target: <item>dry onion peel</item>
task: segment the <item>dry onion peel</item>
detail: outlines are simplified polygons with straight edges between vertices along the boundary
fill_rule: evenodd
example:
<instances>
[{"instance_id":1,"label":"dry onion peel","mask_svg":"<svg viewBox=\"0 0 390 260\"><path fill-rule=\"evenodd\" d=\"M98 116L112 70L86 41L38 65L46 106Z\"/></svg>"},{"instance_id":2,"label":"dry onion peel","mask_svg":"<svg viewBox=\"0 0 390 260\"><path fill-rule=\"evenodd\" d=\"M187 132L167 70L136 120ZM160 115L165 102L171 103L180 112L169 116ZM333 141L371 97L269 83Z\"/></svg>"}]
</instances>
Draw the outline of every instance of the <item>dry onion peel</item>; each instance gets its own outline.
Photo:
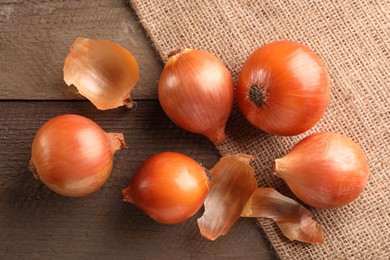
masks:
<instances>
[{"instance_id":1,"label":"dry onion peel","mask_svg":"<svg viewBox=\"0 0 390 260\"><path fill-rule=\"evenodd\" d=\"M270 218L274 220L284 235L291 241L296 240L302 242L313 244L322 244L324 241L323 227L312 219L312 212L307 209L297 202L281 194L272 188L258 188L254 193L245 206L241 214L242 217L261 217Z\"/></svg>"},{"instance_id":2,"label":"dry onion peel","mask_svg":"<svg viewBox=\"0 0 390 260\"><path fill-rule=\"evenodd\" d=\"M74 41L66 58L64 64L64 80L68 86L73 85L78 89L79 93L91 101L98 109L103 110L112 109L124 105L129 108L133 107L135 103L131 99L130 93L138 80L138 65L132 54L126 49L108 40L95 40L79 37Z\"/></svg>"},{"instance_id":3,"label":"dry onion peel","mask_svg":"<svg viewBox=\"0 0 390 260\"><path fill-rule=\"evenodd\" d=\"M226 234L240 217L240 215L246 203L257 187L257 181L254 176L254 170L249 164L253 157L248 155L240 154L223 157L211 170L212 180L209 193L204 203L205 209L203 216L198 219L198 225L202 236L210 240L215 240L220 236Z\"/></svg>"}]
</instances>

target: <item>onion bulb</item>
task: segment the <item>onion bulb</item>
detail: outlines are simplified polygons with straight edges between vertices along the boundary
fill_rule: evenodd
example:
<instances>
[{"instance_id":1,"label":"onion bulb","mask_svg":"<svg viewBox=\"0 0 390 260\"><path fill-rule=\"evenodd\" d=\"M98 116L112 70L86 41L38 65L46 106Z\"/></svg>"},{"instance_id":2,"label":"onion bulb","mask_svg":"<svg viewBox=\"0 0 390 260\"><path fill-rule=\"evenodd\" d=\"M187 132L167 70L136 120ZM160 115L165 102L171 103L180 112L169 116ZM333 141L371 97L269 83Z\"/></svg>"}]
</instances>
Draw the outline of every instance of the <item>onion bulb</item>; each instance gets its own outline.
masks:
<instances>
[{"instance_id":1,"label":"onion bulb","mask_svg":"<svg viewBox=\"0 0 390 260\"><path fill-rule=\"evenodd\" d=\"M239 75L236 92L238 105L245 118L256 127L272 134L287 136L300 134L312 128L321 118L325 112L329 101L330 91L328 75L324 64L314 51L302 44L291 41L278 41L263 46L254 51L246 60Z\"/></svg>"},{"instance_id":2,"label":"onion bulb","mask_svg":"<svg viewBox=\"0 0 390 260\"><path fill-rule=\"evenodd\" d=\"M303 207L301 204L281 194L272 188L257 188L246 204L240 216L243 217L270 218L274 220L284 235L291 241L296 240L302 242L313 244L320 244L324 243L324 234L323 227L314 221L312 217L313 216L312 212Z\"/></svg>"},{"instance_id":3,"label":"onion bulb","mask_svg":"<svg viewBox=\"0 0 390 260\"><path fill-rule=\"evenodd\" d=\"M222 143L225 139L225 126L233 106L234 94L233 80L229 72L223 63L217 58L210 53L202 50L184 49L172 53L163 70L159 81L158 90L158 95L160 103L163 109L168 116L174 123L190 132L201 134L207 137L214 143Z\"/></svg>"},{"instance_id":4,"label":"onion bulb","mask_svg":"<svg viewBox=\"0 0 390 260\"><path fill-rule=\"evenodd\" d=\"M147 159L139 168L127 188L123 189L123 201L134 204L150 217L156 221L165 224L176 224L185 221L194 215L201 207L205 199L209 189L209 180L205 168L191 158L183 154L175 152L161 152Z\"/></svg>"},{"instance_id":5,"label":"onion bulb","mask_svg":"<svg viewBox=\"0 0 390 260\"><path fill-rule=\"evenodd\" d=\"M227 234L236 221L240 218L240 215L245 205L257 187L258 186L256 178L254 176L254 170L249 164L253 157L248 155L240 154L222 157L218 163L211 169L212 179L210 191L204 203L205 209L204 214L198 220L198 225L202 236L210 240L216 240L219 236Z\"/></svg>"},{"instance_id":6,"label":"onion bulb","mask_svg":"<svg viewBox=\"0 0 390 260\"><path fill-rule=\"evenodd\" d=\"M281 158L275 160L274 165L274 174L284 179L289 187L296 196L308 205L318 208L336 208L341 207L355 200L362 192L369 178L368 162L361 148L352 140L345 135L328 132L323 132L310 135L296 144L288 154Z\"/></svg>"},{"instance_id":7,"label":"onion bulb","mask_svg":"<svg viewBox=\"0 0 390 260\"><path fill-rule=\"evenodd\" d=\"M106 182L112 170L114 153L118 150L126 146L124 140L123 135L118 133L105 133L96 123L89 119L78 115L66 114L54 118L46 122L37 132L32 145L32 156L30 162L29 168L34 174L38 178L53 191L65 196L78 197L87 195L96 191Z\"/></svg>"},{"instance_id":8,"label":"onion bulb","mask_svg":"<svg viewBox=\"0 0 390 260\"><path fill-rule=\"evenodd\" d=\"M130 93L134 87L138 79L138 65L132 54L126 49L108 40L95 40L79 37L74 41L66 58L64 64L64 80L69 87L72 83L78 89L79 93L91 101L98 109L103 110L112 109L124 105L130 109L135 105L131 98Z\"/></svg>"}]
</instances>

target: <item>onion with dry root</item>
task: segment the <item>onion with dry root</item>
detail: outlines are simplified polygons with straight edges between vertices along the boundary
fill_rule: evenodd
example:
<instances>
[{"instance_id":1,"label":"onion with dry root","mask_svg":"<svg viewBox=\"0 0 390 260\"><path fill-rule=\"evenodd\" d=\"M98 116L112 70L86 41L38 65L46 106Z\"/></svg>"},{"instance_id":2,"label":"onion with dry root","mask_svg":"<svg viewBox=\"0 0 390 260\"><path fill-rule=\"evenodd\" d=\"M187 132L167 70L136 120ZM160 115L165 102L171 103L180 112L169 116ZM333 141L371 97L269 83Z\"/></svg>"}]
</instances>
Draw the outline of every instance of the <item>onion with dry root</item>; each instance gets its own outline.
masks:
<instances>
[{"instance_id":1,"label":"onion with dry root","mask_svg":"<svg viewBox=\"0 0 390 260\"><path fill-rule=\"evenodd\" d=\"M124 105L130 109L135 105L131 98L130 94L138 79L138 65L132 54L126 49L108 40L95 40L79 37L74 41L66 58L64 64L64 80L68 86L73 85L78 89L79 93L91 101L98 109L103 110L112 109Z\"/></svg>"},{"instance_id":2,"label":"onion with dry root","mask_svg":"<svg viewBox=\"0 0 390 260\"><path fill-rule=\"evenodd\" d=\"M318 55L308 47L298 42L284 40L270 43L258 48L248 57L243 66L238 79L236 92L238 106L247 120L253 125L269 133L279 135L296 135L306 131L315 125L321 118L325 112L329 101L330 93L329 81L325 65Z\"/></svg>"},{"instance_id":3,"label":"onion with dry root","mask_svg":"<svg viewBox=\"0 0 390 260\"><path fill-rule=\"evenodd\" d=\"M363 151L355 142L346 136L341 134L328 132L314 133L303 139L295 145L289 153L283 157L275 160L274 165L274 174L285 180L287 184L295 195L304 202L311 206L318 208L336 208L341 207L355 200L362 192L369 178L369 174L368 163Z\"/></svg>"},{"instance_id":4,"label":"onion with dry root","mask_svg":"<svg viewBox=\"0 0 390 260\"><path fill-rule=\"evenodd\" d=\"M225 156L211 169L212 179L210 191L205 201L205 210L203 216L197 220L202 237L212 240L216 240L219 236L227 234L236 221L241 217L261 217L272 218L277 224L285 236L291 240L296 240L312 244L318 244L323 243L324 239L322 226L316 223L312 218L311 212L295 201L284 196L271 188L257 188L257 182L254 176L254 169L249 165L253 157L245 154L238 154L231 156Z\"/></svg>"},{"instance_id":5,"label":"onion with dry root","mask_svg":"<svg viewBox=\"0 0 390 260\"><path fill-rule=\"evenodd\" d=\"M223 63L211 53L202 50L184 49L172 53L164 68L159 81L158 90L158 95L160 103L163 109L168 116L174 123L190 132L201 134L207 137L214 143L221 143L226 139L225 132L225 126L233 106L234 96L234 91L233 80L229 72Z\"/></svg>"},{"instance_id":6,"label":"onion with dry root","mask_svg":"<svg viewBox=\"0 0 390 260\"><path fill-rule=\"evenodd\" d=\"M110 175L113 164L113 157L116 151L126 146L122 133L105 133L96 123L89 119L82 116L70 114L65 114L54 118L46 122L38 131L33 141L32 148L32 154L29 167L36 177L38 178L52 190L64 196L78 197L87 195L94 192L104 185Z\"/></svg>"}]
</instances>

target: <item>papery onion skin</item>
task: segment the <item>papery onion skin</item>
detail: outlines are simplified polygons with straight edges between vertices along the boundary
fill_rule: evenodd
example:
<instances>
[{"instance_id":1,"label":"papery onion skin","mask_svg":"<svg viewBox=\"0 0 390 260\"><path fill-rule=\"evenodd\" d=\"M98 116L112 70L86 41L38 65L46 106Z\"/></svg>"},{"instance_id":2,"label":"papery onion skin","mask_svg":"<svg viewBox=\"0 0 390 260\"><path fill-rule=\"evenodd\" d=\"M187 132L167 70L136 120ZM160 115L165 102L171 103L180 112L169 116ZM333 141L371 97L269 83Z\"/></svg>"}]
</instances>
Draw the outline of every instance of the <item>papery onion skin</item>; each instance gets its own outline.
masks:
<instances>
[{"instance_id":1,"label":"papery onion skin","mask_svg":"<svg viewBox=\"0 0 390 260\"><path fill-rule=\"evenodd\" d=\"M296 240L302 242L313 244L324 244L324 236L323 227L312 219L312 213L297 202L281 194L272 188L257 188L246 204L241 214L241 217L271 218L275 221L282 232L291 241Z\"/></svg>"},{"instance_id":2,"label":"papery onion skin","mask_svg":"<svg viewBox=\"0 0 390 260\"><path fill-rule=\"evenodd\" d=\"M138 80L139 75L137 62L133 55L126 49L108 40L96 40L78 37L72 45L64 63L64 80L68 86L73 84L78 89L79 93L91 101L98 109L103 110L112 109L124 105L130 109L135 105L131 98L130 93Z\"/></svg>"},{"instance_id":3,"label":"papery onion skin","mask_svg":"<svg viewBox=\"0 0 390 260\"><path fill-rule=\"evenodd\" d=\"M284 40L267 44L257 49L248 57L243 66L237 82L236 94L238 105L242 113L249 122L256 127L272 134L287 136L297 135L310 129L319 121L325 112L330 99L330 91L328 75L325 65L316 53L306 46L297 42Z\"/></svg>"},{"instance_id":4,"label":"papery onion skin","mask_svg":"<svg viewBox=\"0 0 390 260\"><path fill-rule=\"evenodd\" d=\"M368 162L361 148L352 140L346 136L341 134L329 132L314 133L303 139L295 145L289 153L283 157L275 160L274 169L274 174L284 179L294 194L305 203L316 208L336 208L341 207L355 200L363 191L368 181L370 175L368 166Z\"/></svg>"},{"instance_id":5,"label":"papery onion skin","mask_svg":"<svg viewBox=\"0 0 390 260\"><path fill-rule=\"evenodd\" d=\"M225 66L220 60L210 53L202 50L184 49L176 52L169 58L163 70L159 81L158 90L158 95L160 103L163 109L168 116L174 123L190 132L201 134L207 137L214 143L221 143L226 139L225 132L225 126L233 106L234 98L234 91L233 80L229 72Z\"/></svg>"},{"instance_id":6,"label":"papery onion skin","mask_svg":"<svg viewBox=\"0 0 390 260\"><path fill-rule=\"evenodd\" d=\"M167 224L175 224L183 222L193 216L201 207L208 192L210 183L204 167L188 156L177 152L161 152L147 159L139 168L127 188L123 189L123 201L131 203L135 205L151 218L160 223Z\"/></svg>"},{"instance_id":7,"label":"papery onion skin","mask_svg":"<svg viewBox=\"0 0 390 260\"><path fill-rule=\"evenodd\" d=\"M245 205L257 187L258 184L254 175L254 170L250 165L251 160L255 157L244 154L236 154L229 156L223 156L220 160L210 171L212 175L211 187L208 195L204 203L205 210L203 215L198 220L198 225L202 236L210 240L214 240L222 235L226 235L239 218Z\"/></svg>"},{"instance_id":8,"label":"papery onion skin","mask_svg":"<svg viewBox=\"0 0 390 260\"><path fill-rule=\"evenodd\" d=\"M38 131L34 139L32 146L32 156L30 162L29 168L34 174L38 178L47 186L52 190L64 196L79 197L93 193L104 185L110 175L112 169L114 152L126 146L123 135L118 133L105 133L96 123L89 119L82 116L70 114L64 114L51 119L44 124Z\"/></svg>"}]
</instances>

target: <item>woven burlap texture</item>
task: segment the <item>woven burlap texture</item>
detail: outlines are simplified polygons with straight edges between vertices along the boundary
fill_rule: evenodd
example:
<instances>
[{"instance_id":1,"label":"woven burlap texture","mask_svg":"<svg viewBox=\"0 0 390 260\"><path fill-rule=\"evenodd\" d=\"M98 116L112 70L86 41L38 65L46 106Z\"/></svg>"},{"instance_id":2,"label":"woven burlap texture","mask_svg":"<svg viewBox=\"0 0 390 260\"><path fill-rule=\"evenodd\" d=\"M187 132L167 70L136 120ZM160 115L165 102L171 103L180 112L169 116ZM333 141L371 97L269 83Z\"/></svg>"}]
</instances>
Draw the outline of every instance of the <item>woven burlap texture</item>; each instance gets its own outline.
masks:
<instances>
[{"instance_id":1,"label":"woven burlap texture","mask_svg":"<svg viewBox=\"0 0 390 260\"><path fill-rule=\"evenodd\" d=\"M282 193L296 199L282 180L272 175L272 164L273 160L286 154L294 144L311 133L325 131L342 133L353 139L363 148L369 161L371 177L365 190L359 198L347 206L337 209L320 210L307 207L314 212L316 220L325 227L326 242L322 245L309 245L287 240L272 221L267 219L259 219L260 224L281 259L390 259L390 173L389 169L390 143L390 4L389 0L355 1L348 0L340 1L301 0L297 1L281 0L268 1L226 0L185 1L137 0L129 0L152 43L164 62L169 52L181 46L207 50L215 55L224 62L236 81L242 65L248 55L260 46L273 41L284 39L294 40L305 44L317 52L324 61L329 73L331 84L331 101L323 118L314 128L299 136L289 137L271 136L249 125L235 106L227 126L228 141L216 147L222 155L238 153L254 154L257 158L253 164L260 186L274 187Z\"/></svg>"}]
</instances>

